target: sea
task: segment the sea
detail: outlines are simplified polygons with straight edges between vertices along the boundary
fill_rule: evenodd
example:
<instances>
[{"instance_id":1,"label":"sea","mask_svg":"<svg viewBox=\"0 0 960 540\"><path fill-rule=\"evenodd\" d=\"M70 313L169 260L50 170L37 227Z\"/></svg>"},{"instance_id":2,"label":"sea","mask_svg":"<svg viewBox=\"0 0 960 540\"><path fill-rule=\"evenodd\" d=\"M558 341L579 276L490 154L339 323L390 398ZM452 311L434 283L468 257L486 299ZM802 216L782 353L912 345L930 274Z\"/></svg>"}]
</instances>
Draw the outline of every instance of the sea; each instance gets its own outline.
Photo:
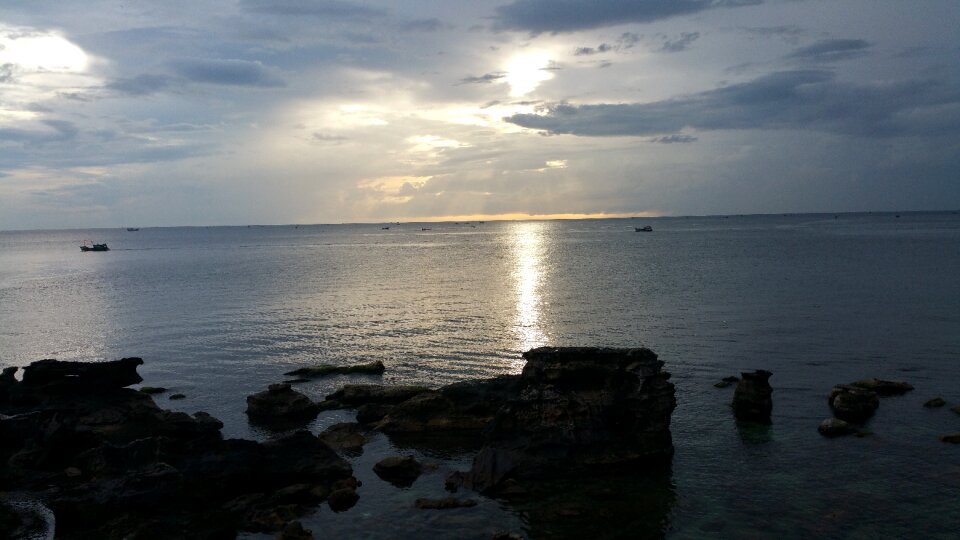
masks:
<instances>
[{"instance_id":1,"label":"sea","mask_svg":"<svg viewBox=\"0 0 960 540\"><path fill-rule=\"evenodd\" d=\"M913 212L676 217L590 220L139 228L0 232L0 365L20 367L44 358L86 361L142 356L144 384L169 389L154 398L165 408L187 412L206 411L223 420L225 436L263 440L274 435L247 423L244 398L286 378L284 373L303 366L384 361L384 375L340 375L295 386L318 401L347 382L437 385L521 371L524 351L540 346L649 347L660 356L676 387L677 408L671 421L675 452L670 469L558 486L524 503L478 497L477 507L442 511L414 510L415 498L444 496L443 479L449 471L468 468L473 450L454 443L423 447L377 435L351 462L362 484L358 506L339 515L322 506L301 521L321 536L349 538L489 538L499 529L530 538L956 538L960 527L960 446L941 442L939 436L960 431L960 414L949 409L960 404L960 214ZM908 381L916 389L902 396L886 397L859 437L825 438L816 429L831 413L826 401L832 385L869 377ZM714 387L721 378L756 369L771 370L774 406L771 426L737 423L729 409L733 389ZM410 454L435 465L410 488L396 488L375 477L370 468L382 456ZM351 418L349 411L329 411L307 427L315 432ZM83 241L109 244L109 252L80 252ZM929 409L922 405L935 396L947 400L947 407Z\"/></svg>"}]
</instances>

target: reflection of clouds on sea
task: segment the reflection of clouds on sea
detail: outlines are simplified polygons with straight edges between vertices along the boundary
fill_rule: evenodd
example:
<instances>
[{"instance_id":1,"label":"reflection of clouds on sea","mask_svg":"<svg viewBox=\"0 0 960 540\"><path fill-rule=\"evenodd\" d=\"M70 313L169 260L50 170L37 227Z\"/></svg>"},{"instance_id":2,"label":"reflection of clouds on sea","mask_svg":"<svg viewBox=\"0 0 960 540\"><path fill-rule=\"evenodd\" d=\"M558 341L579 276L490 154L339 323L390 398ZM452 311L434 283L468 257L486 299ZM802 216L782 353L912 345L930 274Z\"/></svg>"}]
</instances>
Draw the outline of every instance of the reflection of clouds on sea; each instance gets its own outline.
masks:
<instances>
[{"instance_id":1,"label":"reflection of clouds on sea","mask_svg":"<svg viewBox=\"0 0 960 540\"><path fill-rule=\"evenodd\" d=\"M545 345L548 339L541 327L541 288L544 267L543 252L544 248L543 236L546 224L542 222L523 222L513 224L512 242L515 261L514 271L516 304L516 314L513 326L519 350L523 351ZM524 361L519 359L517 368L521 369Z\"/></svg>"}]
</instances>

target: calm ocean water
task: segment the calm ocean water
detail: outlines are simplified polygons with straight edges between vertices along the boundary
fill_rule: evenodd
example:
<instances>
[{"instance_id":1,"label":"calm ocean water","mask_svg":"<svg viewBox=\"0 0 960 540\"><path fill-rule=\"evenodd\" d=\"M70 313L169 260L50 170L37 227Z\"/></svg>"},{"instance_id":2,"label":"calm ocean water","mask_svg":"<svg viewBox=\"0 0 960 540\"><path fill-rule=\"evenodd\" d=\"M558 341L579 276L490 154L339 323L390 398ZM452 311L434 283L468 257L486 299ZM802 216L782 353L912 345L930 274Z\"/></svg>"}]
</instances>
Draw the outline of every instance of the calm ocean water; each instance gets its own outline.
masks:
<instances>
[{"instance_id":1,"label":"calm ocean water","mask_svg":"<svg viewBox=\"0 0 960 540\"><path fill-rule=\"evenodd\" d=\"M522 351L541 345L648 346L661 356L678 389L673 429L676 452L670 476L651 490L661 490L645 523L608 524L596 537L749 538L954 538L960 527L960 447L939 442L936 436L960 430L960 414L922 408L922 402L940 395L952 406L960 403L960 214L935 213L808 215L451 224L351 225L114 229L0 233L0 365L25 365L38 359L97 360L141 355L145 384L187 394L187 400L159 403L175 410L205 410L224 420L227 436L263 438L243 416L246 396L284 378L282 373L303 365L381 360L388 366L383 378L337 377L298 386L317 400L347 381L440 384L519 371ZM363 484L359 506L341 515L320 511L304 524L345 537L489 537L492 529L526 530L533 537L546 535L532 511L485 499L477 508L430 514L409 510L415 497L442 493L442 472L469 463L469 452L403 449L381 436L353 463ZM867 437L830 440L818 436L817 423L830 416L825 397L833 384L871 376L910 381L917 390L902 397L884 398ZM711 386L722 377L758 367L774 372L774 423L768 430L736 425L727 406L733 391ZM417 453L442 465L406 491L386 486L368 471L378 455L399 451ZM77 246L85 239L110 243L110 253L81 253ZM310 427L317 432L345 415L324 414ZM654 233L635 233L633 227L650 224Z\"/></svg>"}]
</instances>

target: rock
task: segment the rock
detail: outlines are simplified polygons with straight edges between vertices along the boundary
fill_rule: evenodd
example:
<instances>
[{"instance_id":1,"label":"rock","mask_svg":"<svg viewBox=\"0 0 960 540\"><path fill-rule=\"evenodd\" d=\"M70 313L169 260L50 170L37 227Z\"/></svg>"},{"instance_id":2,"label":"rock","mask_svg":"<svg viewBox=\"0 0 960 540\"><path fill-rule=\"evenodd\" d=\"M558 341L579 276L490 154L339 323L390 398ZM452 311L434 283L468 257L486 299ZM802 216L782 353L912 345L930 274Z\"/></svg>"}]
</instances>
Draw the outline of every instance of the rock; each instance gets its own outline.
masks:
<instances>
[{"instance_id":1,"label":"rock","mask_svg":"<svg viewBox=\"0 0 960 540\"><path fill-rule=\"evenodd\" d=\"M276 534L273 538L273 540L315 540L311 530L304 528L300 521L292 521L285 526L280 533Z\"/></svg>"},{"instance_id":2,"label":"rock","mask_svg":"<svg viewBox=\"0 0 960 540\"><path fill-rule=\"evenodd\" d=\"M850 422L861 423L872 417L879 405L879 400L876 393L870 390L849 385L835 385L828 399L829 404L837 418Z\"/></svg>"},{"instance_id":3,"label":"rock","mask_svg":"<svg viewBox=\"0 0 960 540\"><path fill-rule=\"evenodd\" d=\"M367 442L367 438L363 434L364 429L362 425L358 423L339 423L331 426L318 435L319 439L327 444L335 450L356 453L362 452L363 445Z\"/></svg>"},{"instance_id":4,"label":"rock","mask_svg":"<svg viewBox=\"0 0 960 540\"><path fill-rule=\"evenodd\" d=\"M447 509L471 507L475 506L478 504L476 500L470 499L460 499L453 497L445 497L447 498L438 499L418 498L415 502L415 506L420 509Z\"/></svg>"},{"instance_id":5,"label":"rock","mask_svg":"<svg viewBox=\"0 0 960 540\"><path fill-rule=\"evenodd\" d=\"M162 387L143 386L139 390L140 392L151 395L163 393L167 391L167 389Z\"/></svg>"},{"instance_id":6,"label":"rock","mask_svg":"<svg viewBox=\"0 0 960 540\"><path fill-rule=\"evenodd\" d=\"M929 408L938 408L942 407L946 405L946 401L941 397L937 397L927 401L923 405L924 407Z\"/></svg>"},{"instance_id":7,"label":"rock","mask_svg":"<svg viewBox=\"0 0 960 540\"><path fill-rule=\"evenodd\" d=\"M384 459L375 464L373 468L374 472L381 478L399 487L410 487L422 472L422 465L412 456L398 457L400 456L392 456Z\"/></svg>"},{"instance_id":8,"label":"rock","mask_svg":"<svg viewBox=\"0 0 960 540\"><path fill-rule=\"evenodd\" d=\"M757 370L753 372L743 372L742 377L735 390L732 404L736 417L741 420L764 423L770 423L770 417L772 410L772 388L768 381L772 373L765 370Z\"/></svg>"},{"instance_id":9,"label":"rock","mask_svg":"<svg viewBox=\"0 0 960 540\"><path fill-rule=\"evenodd\" d=\"M354 489L346 488L341 488L330 493L327 501L330 508L335 512L343 512L353 507L359 501L359 496Z\"/></svg>"},{"instance_id":10,"label":"rock","mask_svg":"<svg viewBox=\"0 0 960 540\"><path fill-rule=\"evenodd\" d=\"M960 405L955 405L957 406L951 407L951 411L956 412L954 413L960 414Z\"/></svg>"},{"instance_id":11,"label":"rock","mask_svg":"<svg viewBox=\"0 0 960 540\"><path fill-rule=\"evenodd\" d=\"M386 403L395 404L406 400L418 394L430 391L428 388L419 386L397 386L346 384L339 390L327 396L326 400L337 402L341 406L357 406L372 403Z\"/></svg>"},{"instance_id":12,"label":"rock","mask_svg":"<svg viewBox=\"0 0 960 540\"><path fill-rule=\"evenodd\" d=\"M392 411L395 406L394 404L371 403L362 405L357 408L357 414L356 418L357 422L366 425L371 425L381 421Z\"/></svg>"},{"instance_id":13,"label":"rock","mask_svg":"<svg viewBox=\"0 0 960 540\"><path fill-rule=\"evenodd\" d=\"M939 439L940 441L955 444L960 444L960 432L954 433L946 435L940 436Z\"/></svg>"},{"instance_id":14,"label":"rock","mask_svg":"<svg viewBox=\"0 0 960 540\"><path fill-rule=\"evenodd\" d=\"M718 388L726 388L732 385L734 383L730 382L721 380L721 381L714 383L713 387Z\"/></svg>"},{"instance_id":15,"label":"rock","mask_svg":"<svg viewBox=\"0 0 960 540\"><path fill-rule=\"evenodd\" d=\"M504 531L497 531L492 535L492 540L525 540L524 536L518 533L508 531Z\"/></svg>"},{"instance_id":16,"label":"rock","mask_svg":"<svg viewBox=\"0 0 960 540\"><path fill-rule=\"evenodd\" d=\"M316 366L300 368L289 372L284 373L284 375L308 378L317 378L335 374L351 374L355 373L370 374L381 374L385 371L385 367L382 361L375 361L366 364L362 364L343 366L324 364Z\"/></svg>"},{"instance_id":17,"label":"rock","mask_svg":"<svg viewBox=\"0 0 960 540\"><path fill-rule=\"evenodd\" d=\"M34 387L46 385L53 385L62 387L90 389L95 387L102 388L120 388L143 382L136 370L144 362L139 358L125 358L114 361L91 363L61 361L49 359L33 362L23 370L22 385L29 387Z\"/></svg>"},{"instance_id":18,"label":"rock","mask_svg":"<svg viewBox=\"0 0 960 540\"><path fill-rule=\"evenodd\" d=\"M185 394L180 393L177 393L170 395L168 399L171 400L181 400L186 398Z\"/></svg>"},{"instance_id":19,"label":"rock","mask_svg":"<svg viewBox=\"0 0 960 540\"><path fill-rule=\"evenodd\" d=\"M914 389L914 387L906 382L885 380L873 378L855 381L849 385L865 389L870 390L881 396L900 395L905 393Z\"/></svg>"},{"instance_id":20,"label":"rock","mask_svg":"<svg viewBox=\"0 0 960 540\"><path fill-rule=\"evenodd\" d=\"M284 384L271 384L267 390L247 397L247 408L246 412L252 421L265 424L272 424L285 427L292 423L306 422L316 417L320 409L305 395L291 389L290 385Z\"/></svg>"},{"instance_id":21,"label":"rock","mask_svg":"<svg viewBox=\"0 0 960 540\"><path fill-rule=\"evenodd\" d=\"M740 378L739 378L735 376L728 376L721 379L722 382L732 383L736 383L740 381Z\"/></svg>"},{"instance_id":22,"label":"rock","mask_svg":"<svg viewBox=\"0 0 960 540\"><path fill-rule=\"evenodd\" d=\"M584 474L592 469L616 466L650 466L668 461L674 452L669 427L671 414L675 407L674 386L669 381L670 374L661 370L663 364L650 349L558 348L543 347L523 353L527 362L516 384L516 393L501 406L485 432L486 444L475 458L471 470L462 476L464 487L483 492L496 492L511 478L537 479L559 474L568 475Z\"/></svg>"},{"instance_id":23,"label":"rock","mask_svg":"<svg viewBox=\"0 0 960 540\"><path fill-rule=\"evenodd\" d=\"M387 415L373 426L377 429L387 433L430 433L439 431L474 432L478 433L492 421L501 405L518 393L520 378L516 376L502 376L492 379L457 383L443 387L437 391L433 391L420 393L398 404L388 411Z\"/></svg>"},{"instance_id":24,"label":"rock","mask_svg":"<svg viewBox=\"0 0 960 540\"><path fill-rule=\"evenodd\" d=\"M823 421L818 428L819 433L827 437L834 437L846 435L853 433L856 429L847 422L836 418L831 418Z\"/></svg>"}]
</instances>

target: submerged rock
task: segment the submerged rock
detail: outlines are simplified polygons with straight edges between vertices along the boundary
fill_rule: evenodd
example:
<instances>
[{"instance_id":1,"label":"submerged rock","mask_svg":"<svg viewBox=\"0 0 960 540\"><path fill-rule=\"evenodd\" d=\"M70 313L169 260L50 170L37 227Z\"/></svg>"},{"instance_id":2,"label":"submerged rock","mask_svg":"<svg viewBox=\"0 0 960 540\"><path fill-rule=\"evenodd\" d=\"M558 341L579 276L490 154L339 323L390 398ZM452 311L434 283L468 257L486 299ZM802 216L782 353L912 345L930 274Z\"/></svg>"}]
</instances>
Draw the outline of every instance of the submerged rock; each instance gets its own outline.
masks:
<instances>
[{"instance_id":1,"label":"submerged rock","mask_svg":"<svg viewBox=\"0 0 960 540\"><path fill-rule=\"evenodd\" d=\"M874 378L870 378L856 381L850 384L852 386L865 389L870 390L881 396L900 395L905 393L914 389L914 387L908 383L900 381L892 381Z\"/></svg>"},{"instance_id":2,"label":"submerged rock","mask_svg":"<svg viewBox=\"0 0 960 540\"><path fill-rule=\"evenodd\" d=\"M415 502L415 506L420 509L448 509L472 507L478 504L477 500L469 499L461 499L454 497L445 497L447 498L438 499L418 498Z\"/></svg>"},{"instance_id":3,"label":"submerged rock","mask_svg":"<svg viewBox=\"0 0 960 540\"><path fill-rule=\"evenodd\" d=\"M295 370L284 373L284 375L308 378L317 378L337 374L351 374L355 373L370 374L381 374L385 371L385 367L382 361L369 362L371 363L342 366L323 364L316 366L300 368Z\"/></svg>"},{"instance_id":4,"label":"submerged rock","mask_svg":"<svg viewBox=\"0 0 960 540\"><path fill-rule=\"evenodd\" d=\"M753 372L742 372L742 378L736 387L732 403L735 415L738 419L743 420L764 423L770 423L770 417L772 410L772 388L768 382L773 373L765 370L757 370Z\"/></svg>"},{"instance_id":5,"label":"submerged rock","mask_svg":"<svg viewBox=\"0 0 960 540\"><path fill-rule=\"evenodd\" d=\"M924 407L929 408L938 408L942 407L946 405L946 401L941 397L937 397L929 400L923 404Z\"/></svg>"},{"instance_id":6,"label":"submerged rock","mask_svg":"<svg viewBox=\"0 0 960 540\"><path fill-rule=\"evenodd\" d=\"M431 391L430 389L422 386L404 385L393 386L365 384L350 384L327 396L325 401L333 403L325 406L326 408L343 407L350 406L354 407L367 404L396 404L406 400L418 394Z\"/></svg>"},{"instance_id":7,"label":"submerged rock","mask_svg":"<svg viewBox=\"0 0 960 540\"><path fill-rule=\"evenodd\" d=\"M497 492L513 478L531 479L583 473L595 468L629 465L647 465L668 461L674 452L669 427L671 414L676 405L669 373L662 371L663 362L650 349L566 348L543 347L523 353L527 363L516 385L516 394L504 403L485 432L486 445L477 455L469 472L453 477L453 485L459 479L466 487L485 492Z\"/></svg>"},{"instance_id":8,"label":"submerged rock","mask_svg":"<svg viewBox=\"0 0 960 540\"><path fill-rule=\"evenodd\" d=\"M358 423L339 423L331 426L319 434L318 438L335 450L356 453L361 452L364 444L366 444L367 440L363 433L364 429L362 425Z\"/></svg>"},{"instance_id":9,"label":"submerged rock","mask_svg":"<svg viewBox=\"0 0 960 540\"><path fill-rule=\"evenodd\" d=\"M827 437L834 437L848 435L856 431L852 425L843 420L835 418L831 418L823 421L818 427L819 433Z\"/></svg>"},{"instance_id":10,"label":"submerged rock","mask_svg":"<svg viewBox=\"0 0 960 540\"><path fill-rule=\"evenodd\" d=\"M374 465L373 470L379 477L399 487L407 487L413 484L423 471L423 466L412 456L396 456L383 459Z\"/></svg>"},{"instance_id":11,"label":"submerged rock","mask_svg":"<svg viewBox=\"0 0 960 540\"><path fill-rule=\"evenodd\" d=\"M246 413L253 421L266 424L281 424L310 421L319 414L319 407L305 395L292 389L289 384L271 384L267 390L247 397L247 408Z\"/></svg>"},{"instance_id":12,"label":"submerged rock","mask_svg":"<svg viewBox=\"0 0 960 540\"><path fill-rule=\"evenodd\" d=\"M833 410L836 417L848 422L861 423L872 417L879 405L879 400L876 393L870 390L849 385L836 385L832 390L827 402Z\"/></svg>"}]
</instances>

